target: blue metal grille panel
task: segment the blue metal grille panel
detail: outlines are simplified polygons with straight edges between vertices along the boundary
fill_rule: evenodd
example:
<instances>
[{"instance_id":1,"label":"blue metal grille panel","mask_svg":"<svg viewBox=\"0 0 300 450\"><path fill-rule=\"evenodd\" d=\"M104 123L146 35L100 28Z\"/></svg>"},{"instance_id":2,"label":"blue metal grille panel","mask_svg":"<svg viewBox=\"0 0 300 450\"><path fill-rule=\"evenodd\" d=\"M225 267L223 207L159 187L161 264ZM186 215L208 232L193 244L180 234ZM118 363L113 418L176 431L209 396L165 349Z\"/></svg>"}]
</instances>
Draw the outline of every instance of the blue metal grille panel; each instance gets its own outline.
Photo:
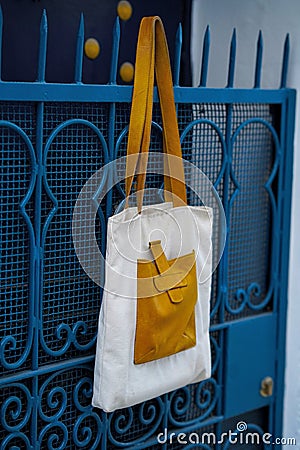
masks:
<instances>
[{"instance_id":1,"label":"blue metal grille panel","mask_svg":"<svg viewBox=\"0 0 300 450\"><path fill-rule=\"evenodd\" d=\"M88 105L78 105L63 104L46 105L44 116L44 143L43 158L44 166L41 195L41 222L34 234L40 234L42 254L39 300L41 316L38 365L42 368L52 362L60 363L56 372L40 376L38 388L40 427L37 431L40 445L46 447L55 434L62 448L90 448L103 442L103 415L91 410L90 405L92 365L89 370L82 368L63 369L63 361L93 354L101 294L100 288L90 281L79 265L72 243L71 224L74 205L81 188L90 176L104 164L105 157L102 144L88 124L95 124L108 140L107 120L108 106L103 104L99 109ZM246 289L253 279L262 286L261 298L264 299L269 283L269 268L271 209L269 196L264 187L274 167L274 147L271 134L261 122L249 124L238 137L233 148L232 167L240 190L234 199L231 214L232 230L230 236L228 264L228 303L234 311L228 311L220 301L220 291L218 287L219 270L214 274L212 297L212 324L221 323L222 319L233 320L270 310L272 303L257 311L246 305L237 315L234 310L235 292L239 289ZM136 445L153 441L165 422L168 430L196 429L203 422L202 432L218 429L207 424L219 416L221 410L222 358L223 332L212 329L213 376L210 380L177 391L161 398L108 416L106 420L107 448ZM208 123L196 123L184 137L182 145L184 155L205 172L216 185L220 196L224 200L224 179L218 180L223 167L224 151L219 135L226 134L226 104L195 103L191 105L179 105L178 116L181 133L193 121L203 118L212 122L219 134ZM20 187L14 182L12 191L3 185L9 196L3 195L2 200L10 199L9 214L15 213L19 221L19 204L27 193L32 170L26 146L9 130L2 128L1 139L8 143L3 148L3 157L10 165L2 164L10 180L20 179ZM29 303L29 280L21 277L29 277L30 249L26 224L19 225L14 234L10 233L6 239L8 247L22 269L11 279L20 281L21 292L26 292L23 310L27 322ZM231 136L245 120L259 118L273 126L276 116L270 113L269 105L233 104ZM116 105L115 141L128 124L129 112L128 103ZM22 396L27 395L27 389L18 396L23 407L15 424L28 438L31 418L23 425L26 412L31 415L30 398L27 407ZM161 136L154 130L151 149L160 150ZM100 247L105 235L105 224L99 220L97 226ZM26 449L27 439L16 436L11 442ZM18 327L22 319L6 300ZM229 202L234 196L237 186L231 181L228 197ZM123 198L116 189L111 203L117 205ZM73 398L81 388L83 393L82 404ZM21 327L20 340L26 343L26 327ZM125 138L116 156L124 154L126 147ZM156 108L153 120L160 125L160 115ZM160 186L162 179L150 179L150 184ZM10 333L14 333L13 322L6 322ZM86 446L84 432L87 427L90 431ZM4 259L2 276L8 278ZM11 145L14 149L14 159L8 154ZM31 202L30 216L34 222L34 210ZM24 368L30 367L31 360L28 356ZM77 118L88 123L73 123ZM2 217L9 210L3 206ZM54 137L57 127L63 127ZM106 216L106 204L101 210ZM16 227L16 222L12 216L11 223ZM76 434L72 426L77 423ZM18 356L10 356L14 362Z\"/></svg>"},{"instance_id":2,"label":"blue metal grille panel","mask_svg":"<svg viewBox=\"0 0 300 450\"><path fill-rule=\"evenodd\" d=\"M264 187L271 175L275 159L275 146L271 133L265 126L264 121L273 127L277 116L271 113L272 108L268 105L252 105L239 104L233 105L232 124L232 134L242 124L248 120L252 121L240 131L233 145L232 154L232 170L239 187L238 193L232 202L230 221L236 225L231 230L229 245L228 272L228 295L230 307L227 313L227 319L238 318L253 314L255 310L247 305L239 312L240 306L244 299L243 292L250 288L251 302L259 307L264 301L268 295L270 280L271 239L270 234L272 217L271 204L271 198ZM230 192L230 196L234 195L236 187L232 182ZM265 310L271 310L272 306L271 301L266 304ZM260 122L253 122L256 118Z\"/></svg>"},{"instance_id":3,"label":"blue metal grille panel","mask_svg":"<svg viewBox=\"0 0 300 450\"><path fill-rule=\"evenodd\" d=\"M45 120L48 137L45 143L48 151L45 157L44 195L45 201L42 208L42 215L44 219L42 226L42 235L43 265L42 270L43 282L41 291L42 337L44 355L41 354L41 361L49 364L49 359L68 358L93 352L101 294L100 288L91 282L81 268L72 243L72 218L74 206L82 187L92 174L104 165L104 156L102 143L90 124L100 129L103 136L107 133L107 108L102 104L97 107L93 105L74 105L74 112L68 103L45 108ZM105 235L104 224L97 220L96 229L100 247ZM59 126L63 126L52 140L53 135ZM82 121L73 123L74 119ZM50 196L52 201L46 201ZM102 213L105 214L105 206Z\"/></svg>"},{"instance_id":4,"label":"blue metal grille panel","mask_svg":"<svg viewBox=\"0 0 300 450\"><path fill-rule=\"evenodd\" d=\"M0 350L1 366L1 371L25 364L25 367L30 367L30 351L32 336L30 310L33 304L33 292L32 281L33 273L32 254L34 243L34 237L30 219L33 213L33 206L30 199L35 178L35 159L32 146L29 148L30 140L26 141L23 130L28 123L32 124L28 117L34 113L29 106L25 105L20 115L5 103L1 109L0 129L2 146L1 153L0 192L1 196L0 205L1 229L1 270L0 277L1 281L0 292L1 317L5 318L0 329L2 345ZM7 119L13 119L24 128L21 127ZM24 119L20 118L24 113Z\"/></svg>"}]
</instances>

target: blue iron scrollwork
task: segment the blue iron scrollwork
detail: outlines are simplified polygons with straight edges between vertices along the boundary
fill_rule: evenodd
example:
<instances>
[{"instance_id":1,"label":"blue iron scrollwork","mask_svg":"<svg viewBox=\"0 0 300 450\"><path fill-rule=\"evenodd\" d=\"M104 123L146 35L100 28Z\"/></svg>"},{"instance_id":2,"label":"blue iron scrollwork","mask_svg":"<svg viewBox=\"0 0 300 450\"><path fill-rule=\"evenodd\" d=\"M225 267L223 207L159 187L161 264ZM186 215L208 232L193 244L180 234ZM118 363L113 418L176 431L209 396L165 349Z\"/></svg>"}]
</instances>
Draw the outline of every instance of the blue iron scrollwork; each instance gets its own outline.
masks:
<instances>
[{"instance_id":1,"label":"blue iron scrollwork","mask_svg":"<svg viewBox=\"0 0 300 450\"><path fill-rule=\"evenodd\" d=\"M99 415L90 411L79 416L74 425L73 432L73 440L74 444L80 448L84 447L93 450L97 450L101 439L102 433L102 426ZM90 422L93 418L92 423ZM95 434L95 429L97 431Z\"/></svg>"},{"instance_id":2,"label":"blue iron scrollwork","mask_svg":"<svg viewBox=\"0 0 300 450\"><path fill-rule=\"evenodd\" d=\"M249 284L247 288L241 287L237 289L233 292L233 296L225 296L225 304L227 311L231 314L236 315L241 313L245 307L255 311L262 310L269 303L274 291L276 281L278 266L278 240L276 237L278 226L278 211L276 199L272 189L272 184L277 174L282 152L279 138L276 131L272 125L264 119L258 118L251 118L241 123L232 135L230 145L233 148L240 133L250 125L257 124L263 126L270 133L274 147L274 156L273 165L267 180L262 187L268 194L271 207L272 219L272 227L270 243L270 278L269 285L265 293L259 282L254 281ZM230 168L230 177L235 188L229 202L229 208L231 208L235 200L242 190L231 163Z\"/></svg>"},{"instance_id":3,"label":"blue iron scrollwork","mask_svg":"<svg viewBox=\"0 0 300 450\"><path fill-rule=\"evenodd\" d=\"M169 420L172 425L177 427L190 426L204 420L213 413L220 395L220 387L215 379L211 378L199 383L196 387L192 385L184 387L173 392L170 396ZM198 410L195 412L195 405ZM191 416L191 411L194 411L194 412Z\"/></svg>"},{"instance_id":4,"label":"blue iron scrollwork","mask_svg":"<svg viewBox=\"0 0 300 450\"><path fill-rule=\"evenodd\" d=\"M30 443L29 437L24 434L26 433L18 432L13 432L5 437L1 443L0 446L0 450L10 450L14 449L18 450L22 447L18 447L15 445L17 440L20 446L20 444L26 445L25 446L26 450L34 450L34 446Z\"/></svg>"},{"instance_id":5,"label":"blue iron scrollwork","mask_svg":"<svg viewBox=\"0 0 300 450\"><path fill-rule=\"evenodd\" d=\"M203 420L211 414L215 407L220 394L220 386L218 385L216 380L211 378L211 379L200 382L196 390L195 398L195 402L200 411L202 411L201 418Z\"/></svg>"},{"instance_id":6,"label":"blue iron scrollwork","mask_svg":"<svg viewBox=\"0 0 300 450\"><path fill-rule=\"evenodd\" d=\"M38 407L40 419L46 423L39 436L39 442L42 448L47 444L49 449L63 449L71 440L78 448L87 448L95 450L99 449L99 444L103 431L103 426L101 418L91 406L92 388L92 380L88 375L92 370L85 367L84 371L87 375L82 374L82 368L75 367L74 369L67 369L56 372L46 379L39 389L39 403ZM60 377L70 377L70 386L62 387L58 381ZM69 423L67 419L68 409L72 404L72 423Z\"/></svg>"},{"instance_id":7,"label":"blue iron scrollwork","mask_svg":"<svg viewBox=\"0 0 300 450\"><path fill-rule=\"evenodd\" d=\"M77 350L88 350L94 345L96 337L96 333L89 339L87 339L89 329L88 324L81 320L77 321L71 326L63 321L63 316L61 323L57 324L52 337L56 337L56 344L61 344L59 348L51 348L45 337L43 322L43 288L40 289L40 315L42 319L40 336L41 344L46 353L52 356L60 356L66 353L72 343ZM108 163L108 151L106 142L102 133L96 126L87 120L79 119L71 119L59 125L50 135L45 145L44 156L44 164L45 168L44 183L45 191L52 202L53 206L45 221L42 232L42 248L44 248L48 230L53 218L59 209L59 201L55 196L48 183L47 176L47 157L53 142L58 135L69 126L78 125L83 126L91 130L95 135L96 139L100 142L102 150L104 164ZM102 228L105 229L105 222L103 214L99 207L98 215Z\"/></svg>"},{"instance_id":8,"label":"blue iron scrollwork","mask_svg":"<svg viewBox=\"0 0 300 450\"><path fill-rule=\"evenodd\" d=\"M155 400L143 403L134 407L128 408L124 410L116 411L108 415L108 437L110 442L117 447L126 447L136 445L154 435L161 424L161 422L166 406L161 397L155 398ZM141 427L142 431L138 437L133 436L131 431L137 424Z\"/></svg>"},{"instance_id":9,"label":"blue iron scrollwork","mask_svg":"<svg viewBox=\"0 0 300 450\"><path fill-rule=\"evenodd\" d=\"M1 423L4 429L10 432L20 432L28 422L30 419L33 403L33 399L29 390L24 384L18 383L14 383L7 386L5 385L0 388L3 389L7 387L14 390L14 395L10 396L3 401L1 405Z\"/></svg>"},{"instance_id":10,"label":"blue iron scrollwork","mask_svg":"<svg viewBox=\"0 0 300 450\"><path fill-rule=\"evenodd\" d=\"M58 419L62 416L66 409L67 405L67 394L64 388L58 385L54 385L53 387L50 387L53 380L57 377L57 373L55 373L46 380L42 385L39 392L39 414L42 419L47 422L51 422ZM48 413L44 412L43 409L47 409ZM46 393L46 401L45 403L44 396Z\"/></svg>"},{"instance_id":11,"label":"blue iron scrollwork","mask_svg":"<svg viewBox=\"0 0 300 450\"><path fill-rule=\"evenodd\" d=\"M238 306L234 308L232 305L233 301L227 308L230 313L234 314L238 314L244 309L247 304L250 308L254 310L258 310L265 306L265 301L262 307L262 301L257 304L252 301L254 298L259 299L261 295L261 286L257 283L251 283L246 290L241 288L235 292L234 299Z\"/></svg>"},{"instance_id":12,"label":"blue iron scrollwork","mask_svg":"<svg viewBox=\"0 0 300 450\"><path fill-rule=\"evenodd\" d=\"M65 424L61 422L57 421L53 421L43 428L39 436L39 442L40 448L46 448L50 450L61 450L65 449L68 442L68 430Z\"/></svg>"},{"instance_id":13,"label":"blue iron scrollwork","mask_svg":"<svg viewBox=\"0 0 300 450\"><path fill-rule=\"evenodd\" d=\"M93 393L93 389L92 382L91 378L85 377L83 377L76 385L74 389L73 397L74 403L76 407L79 411L85 412L91 408L91 406L90 405Z\"/></svg>"},{"instance_id":14,"label":"blue iron scrollwork","mask_svg":"<svg viewBox=\"0 0 300 450\"><path fill-rule=\"evenodd\" d=\"M78 411L83 412L77 419L74 425L73 432L73 441L79 448L83 447L87 447L92 450L97 450L99 442L100 442L103 428L99 415L91 409L92 387L92 379L84 376L76 385L74 389L73 396L74 403ZM93 432L96 428L97 433Z\"/></svg>"},{"instance_id":15,"label":"blue iron scrollwork","mask_svg":"<svg viewBox=\"0 0 300 450\"><path fill-rule=\"evenodd\" d=\"M185 415L188 411L191 404L191 398L192 400L191 392L189 386L187 386L173 392L170 396L170 412L171 414L177 416L175 417L185 416ZM172 416L171 417L171 423L173 423Z\"/></svg>"},{"instance_id":16,"label":"blue iron scrollwork","mask_svg":"<svg viewBox=\"0 0 300 450\"><path fill-rule=\"evenodd\" d=\"M20 213L25 222L27 227L30 246L30 259L28 262L28 267L29 273L28 277L29 287L28 310L28 326L27 337L24 350L17 360L13 361L8 361L8 357L16 352L18 345L16 337L12 335L4 336L0 344L0 360L2 365L7 369L16 369L23 365L29 355L32 343L33 335L34 312L33 308L34 304L33 298L34 294L33 288L34 270L34 256L35 237L32 223L26 211L26 206L32 195L34 189L36 178L37 168L35 154L32 143L26 133L17 125L9 121L1 120L0 123L0 127L7 128L17 134L21 140L29 154L30 164L30 179L28 183L27 189L25 194L19 205Z\"/></svg>"}]
</instances>

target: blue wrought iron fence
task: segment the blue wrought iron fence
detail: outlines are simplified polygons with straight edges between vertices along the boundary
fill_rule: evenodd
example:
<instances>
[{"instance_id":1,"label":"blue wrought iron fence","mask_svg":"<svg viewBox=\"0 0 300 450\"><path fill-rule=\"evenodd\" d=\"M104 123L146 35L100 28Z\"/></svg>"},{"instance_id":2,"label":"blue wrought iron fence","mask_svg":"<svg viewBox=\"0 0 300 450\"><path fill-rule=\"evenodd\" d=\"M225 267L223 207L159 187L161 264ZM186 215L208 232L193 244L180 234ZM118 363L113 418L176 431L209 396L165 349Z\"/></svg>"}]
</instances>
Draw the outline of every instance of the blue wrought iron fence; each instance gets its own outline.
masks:
<instances>
[{"instance_id":1,"label":"blue wrought iron fence","mask_svg":"<svg viewBox=\"0 0 300 450\"><path fill-rule=\"evenodd\" d=\"M231 40L227 88L210 90L206 85L209 57L209 28L204 37L200 87L184 88L178 85L181 48L181 27L178 28L174 69L174 89L184 157L190 160L204 171L214 184L222 200L228 224L226 249L218 269L214 275L211 303L211 341L213 357L213 375L209 380L181 389L135 407L107 414L91 407L93 365L98 316L101 300L101 289L87 277L77 260L72 241L72 215L76 199L84 184L95 171L125 152L132 87L116 85L120 31L118 19L114 27L110 79L107 85L85 85L81 83L84 35L84 18L80 19L73 84L52 84L45 81L47 38L47 20L45 12L41 21L37 79L34 83L0 82L1 199L0 208L1 225L0 257L1 269L0 308L1 414L0 449L133 449L182 448L178 433L186 433L189 437L187 448L226 449L231 445L227 437L222 440L221 433L236 429L238 421L246 422L249 430L262 435L265 431L277 436L281 433L290 210L295 91L286 88L289 47L289 37L285 42L280 89L266 90L260 88L263 47L261 32L258 37L254 89L234 89L236 38L235 31ZM122 189L116 188L109 192L100 207L96 227L100 248L105 249L106 220L123 200ZM275 382L273 395L263 397L259 391L261 376L270 373ZM154 107L152 150L160 149L160 112ZM163 444L157 440L157 435L166 431L169 437ZM0 16L0 41L3 22ZM208 434L201 444L203 433ZM256 448L265 448L261 442Z\"/></svg>"}]
</instances>

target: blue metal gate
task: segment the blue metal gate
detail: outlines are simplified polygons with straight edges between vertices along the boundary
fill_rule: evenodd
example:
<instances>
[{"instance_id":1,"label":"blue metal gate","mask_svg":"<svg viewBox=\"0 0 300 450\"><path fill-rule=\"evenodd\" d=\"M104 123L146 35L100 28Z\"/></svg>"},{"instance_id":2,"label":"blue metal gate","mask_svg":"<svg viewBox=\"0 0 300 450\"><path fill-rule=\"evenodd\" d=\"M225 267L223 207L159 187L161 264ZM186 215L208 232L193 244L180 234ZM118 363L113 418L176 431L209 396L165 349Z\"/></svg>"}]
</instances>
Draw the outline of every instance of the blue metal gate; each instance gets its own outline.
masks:
<instances>
[{"instance_id":1,"label":"blue metal gate","mask_svg":"<svg viewBox=\"0 0 300 450\"><path fill-rule=\"evenodd\" d=\"M280 89L274 90L260 89L260 81L263 46L261 36L258 41L254 89L233 89L236 39L234 32L231 43L227 87L223 89L206 89L209 46L209 29L204 38L200 88L183 88L178 86L182 31L178 28L174 72L174 88L184 156L203 170L214 184L223 202L228 228L227 244L219 267L213 278L211 305L211 341L213 356L213 378L125 410L107 414L91 408L92 378L97 321L102 291L86 275L77 260L72 241L72 213L78 194L89 177L106 163L116 158L116 142L128 124L132 87L115 85L120 35L118 20L115 25L110 79L108 85L83 85L81 81L84 34L82 20L79 28L73 85L45 83L47 21L44 13L41 24L37 83L0 82L1 196L0 259L1 267L0 308L1 414L0 449L112 449L119 448L178 449L187 440L186 448L225 449L230 448L229 431L243 433L242 424L261 436L268 431L273 437L281 435L285 334L295 91L286 88L289 42L285 43ZM102 251L105 245L106 221L123 198L117 188L108 194L99 211L97 233ZM262 396L261 383L266 376L274 380L273 392ZM161 144L157 135L153 137L152 148L159 151ZM167 430L168 437L163 444L157 440L157 435ZM118 156L125 153L125 139L119 142ZM155 108L153 121L160 123L159 110ZM261 440L254 448L268 448Z\"/></svg>"}]
</instances>

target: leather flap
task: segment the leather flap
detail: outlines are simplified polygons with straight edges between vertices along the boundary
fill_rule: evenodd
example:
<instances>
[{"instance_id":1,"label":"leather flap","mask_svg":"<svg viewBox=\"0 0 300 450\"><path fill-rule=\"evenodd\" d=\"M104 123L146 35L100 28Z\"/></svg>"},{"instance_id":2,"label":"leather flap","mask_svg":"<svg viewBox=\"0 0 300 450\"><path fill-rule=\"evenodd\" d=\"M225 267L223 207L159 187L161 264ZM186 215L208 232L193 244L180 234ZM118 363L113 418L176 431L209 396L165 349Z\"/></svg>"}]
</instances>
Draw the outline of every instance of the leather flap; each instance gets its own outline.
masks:
<instances>
[{"instance_id":1,"label":"leather flap","mask_svg":"<svg viewBox=\"0 0 300 450\"><path fill-rule=\"evenodd\" d=\"M187 285L187 281L184 277L185 274L182 272L178 272L180 273L172 273L162 274L158 276L153 278L153 281L156 288L159 292L164 292L177 288L186 287Z\"/></svg>"}]
</instances>

